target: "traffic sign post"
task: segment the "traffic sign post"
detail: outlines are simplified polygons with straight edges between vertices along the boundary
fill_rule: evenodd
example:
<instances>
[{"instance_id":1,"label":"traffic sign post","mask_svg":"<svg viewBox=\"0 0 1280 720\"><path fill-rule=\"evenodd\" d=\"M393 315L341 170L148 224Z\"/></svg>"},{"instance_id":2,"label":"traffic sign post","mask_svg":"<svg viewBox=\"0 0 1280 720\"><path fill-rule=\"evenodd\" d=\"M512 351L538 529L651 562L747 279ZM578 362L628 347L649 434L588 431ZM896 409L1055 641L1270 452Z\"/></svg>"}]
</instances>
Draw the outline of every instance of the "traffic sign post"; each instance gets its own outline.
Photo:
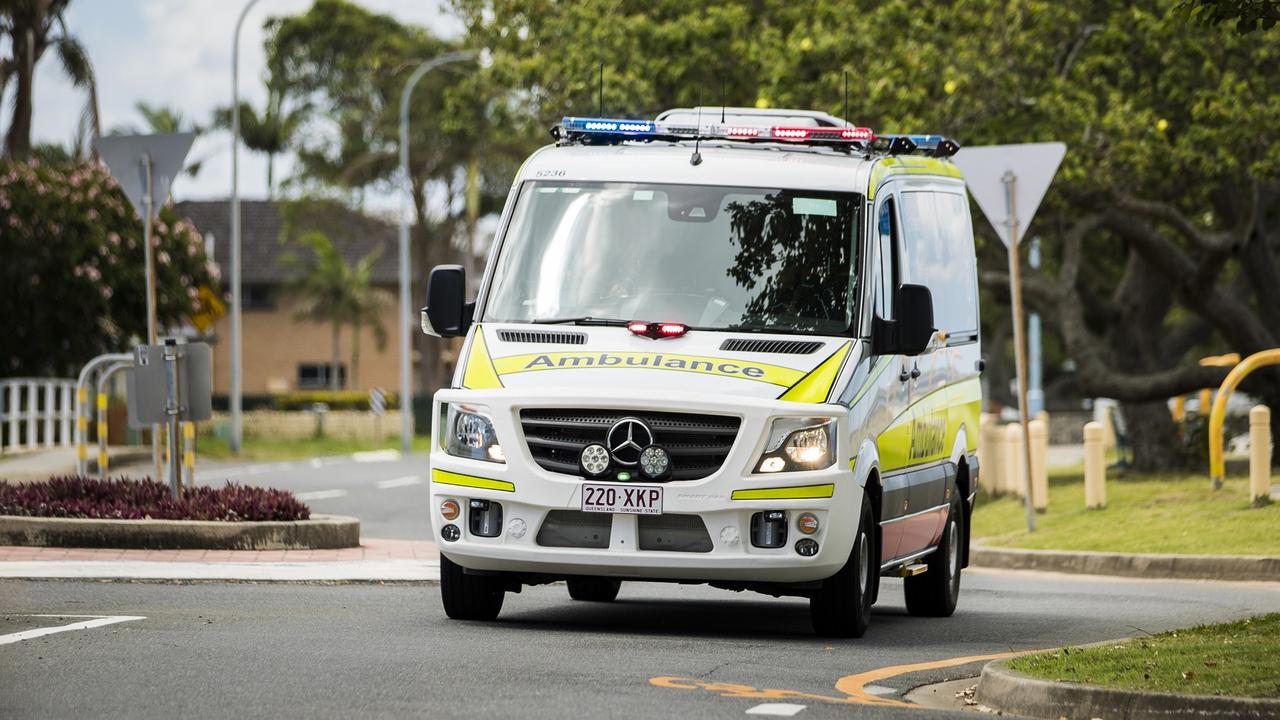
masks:
<instances>
[{"instance_id":1,"label":"traffic sign post","mask_svg":"<svg viewBox=\"0 0 1280 720\"><path fill-rule=\"evenodd\" d=\"M107 136L95 139L95 148L115 180L143 220L144 269L147 319L147 343L154 345L157 339L157 329L153 251L151 238L154 209L158 199L161 205L167 200L173 178L180 172L195 136L193 132L164 134ZM152 426L152 443L153 465L158 476L161 471L159 444L159 425Z\"/></svg>"},{"instance_id":2,"label":"traffic sign post","mask_svg":"<svg viewBox=\"0 0 1280 720\"><path fill-rule=\"evenodd\" d=\"M970 192L1008 250L1019 412L1023 438L1029 438L1029 409L1027 393L1027 364L1020 271L1019 241L1025 227L1029 225L1065 154L1066 146L1060 142L964 148L952 159L964 174ZM1029 440L1023 447L1025 460L1022 482L1028 531L1035 531L1034 502L1031 478L1031 448Z\"/></svg>"},{"instance_id":3,"label":"traffic sign post","mask_svg":"<svg viewBox=\"0 0 1280 720\"><path fill-rule=\"evenodd\" d=\"M183 440L183 423L209 419L212 413L211 398L211 355L209 346L204 343L182 343L176 338L165 338L162 345L140 345L135 349L134 364L127 375L129 424L135 428L166 426L170 451L165 472L172 493L177 497L182 486ZM193 470L189 480L194 481Z\"/></svg>"}]
</instances>

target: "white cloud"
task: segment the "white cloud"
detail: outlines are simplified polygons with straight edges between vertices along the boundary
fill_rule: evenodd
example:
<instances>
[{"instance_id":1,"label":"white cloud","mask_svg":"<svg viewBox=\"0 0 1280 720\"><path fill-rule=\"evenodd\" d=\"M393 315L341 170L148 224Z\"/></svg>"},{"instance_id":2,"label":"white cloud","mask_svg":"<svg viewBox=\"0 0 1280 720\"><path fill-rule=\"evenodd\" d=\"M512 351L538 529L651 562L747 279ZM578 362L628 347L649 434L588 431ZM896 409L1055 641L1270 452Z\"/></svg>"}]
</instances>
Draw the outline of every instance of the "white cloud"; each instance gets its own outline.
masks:
<instances>
[{"instance_id":1,"label":"white cloud","mask_svg":"<svg viewBox=\"0 0 1280 720\"><path fill-rule=\"evenodd\" d=\"M230 105L232 36L237 17L245 3L226 0L81 0L72 3L68 16L69 28L85 44L98 76L100 110L104 130L142 123L133 105L139 100L179 108L187 117L206 124L216 107ZM85 102L83 93L71 87L54 56L46 56L38 68L33 133L37 141L66 142L72 137ZM261 0L249 11L240 36L240 94L252 103L261 104L266 97L262 81L265 64L262 25L268 17L304 12L310 0ZM190 158L204 161L199 176L176 180L173 193L177 199L226 197L230 184L230 135L224 132L203 136L192 149ZM417 0L358 0L359 5L395 16L404 22L427 26L438 35L457 36L463 29L456 19L443 13L436 2ZM266 193L266 160L241 148L240 185L243 197L263 197ZM290 159L277 158L275 172L277 182L290 174ZM373 207L394 207L392 198L369 197Z\"/></svg>"}]
</instances>

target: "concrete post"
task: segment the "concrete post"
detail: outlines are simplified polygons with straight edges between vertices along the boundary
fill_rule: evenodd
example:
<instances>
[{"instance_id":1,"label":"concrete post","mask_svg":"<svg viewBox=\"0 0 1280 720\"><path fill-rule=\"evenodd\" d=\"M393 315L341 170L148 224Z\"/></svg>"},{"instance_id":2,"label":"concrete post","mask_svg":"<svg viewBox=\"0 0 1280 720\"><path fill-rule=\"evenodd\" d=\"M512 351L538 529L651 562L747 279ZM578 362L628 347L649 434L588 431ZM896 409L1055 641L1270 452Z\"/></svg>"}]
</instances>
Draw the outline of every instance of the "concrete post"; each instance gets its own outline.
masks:
<instances>
[{"instance_id":1,"label":"concrete post","mask_svg":"<svg viewBox=\"0 0 1280 720\"><path fill-rule=\"evenodd\" d=\"M1106 499L1105 494L1105 429L1100 422L1089 422L1084 427L1085 471L1085 504L1087 509L1099 509L1105 506Z\"/></svg>"},{"instance_id":2,"label":"concrete post","mask_svg":"<svg viewBox=\"0 0 1280 720\"><path fill-rule=\"evenodd\" d=\"M1004 449L1003 464L1005 468L1004 477L1007 492L1019 497L1023 497L1024 491L1022 480L1025 476L1026 466L1024 443L1025 439L1021 425L1017 423L1010 423L1004 427Z\"/></svg>"},{"instance_id":3,"label":"concrete post","mask_svg":"<svg viewBox=\"0 0 1280 720\"><path fill-rule=\"evenodd\" d=\"M1047 510L1049 494L1047 468L1048 431L1046 422L1038 418L1028 423L1031 458L1031 473L1033 506L1036 511L1042 513Z\"/></svg>"},{"instance_id":4,"label":"concrete post","mask_svg":"<svg viewBox=\"0 0 1280 720\"><path fill-rule=\"evenodd\" d=\"M1249 470L1250 482L1249 486L1251 503L1255 508L1270 503L1272 439L1270 428L1270 410L1267 406L1259 405L1252 408L1249 414L1250 426L1250 457Z\"/></svg>"}]
</instances>

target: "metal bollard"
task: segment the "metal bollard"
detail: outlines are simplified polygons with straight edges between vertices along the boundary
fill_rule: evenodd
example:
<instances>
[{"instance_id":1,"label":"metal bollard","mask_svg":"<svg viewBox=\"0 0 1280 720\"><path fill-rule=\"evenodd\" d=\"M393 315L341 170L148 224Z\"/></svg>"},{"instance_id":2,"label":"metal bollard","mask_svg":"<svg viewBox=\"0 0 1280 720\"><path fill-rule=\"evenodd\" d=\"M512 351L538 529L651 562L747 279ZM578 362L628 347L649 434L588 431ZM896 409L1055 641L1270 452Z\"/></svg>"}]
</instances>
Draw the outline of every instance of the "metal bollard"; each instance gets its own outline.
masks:
<instances>
[{"instance_id":1,"label":"metal bollard","mask_svg":"<svg viewBox=\"0 0 1280 720\"><path fill-rule=\"evenodd\" d=\"M184 489L193 487L194 483L195 453L195 423L188 421L182 423L182 430L184 450L183 455L183 462L184 470L182 487Z\"/></svg>"},{"instance_id":2,"label":"metal bollard","mask_svg":"<svg viewBox=\"0 0 1280 720\"><path fill-rule=\"evenodd\" d=\"M1032 492L1033 505L1035 510L1042 513L1047 510L1049 494L1047 468L1048 430L1045 422L1038 417L1029 423L1028 427L1032 466L1031 470Z\"/></svg>"},{"instance_id":3,"label":"metal bollard","mask_svg":"<svg viewBox=\"0 0 1280 720\"><path fill-rule=\"evenodd\" d=\"M1002 459L1005 468L1004 477L1006 484L1006 491L1021 498L1024 494L1024 480L1026 469L1024 446L1024 439L1021 423L1010 423L1004 427L1004 455Z\"/></svg>"},{"instance_id":4,"label":"metal bollard","mask_svg":"<svg viewBox=\"0 0 1280 720\"><path fill-rule=\"evenodd\" d=\"M1254 507L1260 507L1270 502L1272 439L1270 427L1270 410L1267 406L1259 405L1252 408L1249 413L1250 427L1250 456L1249 471L1250 481L1249 485L1251 502Z\"/></svg>"},{"instance_id":5,"label":"metal bollard","mask_svg":"<svg viewBox=\"0 0 1280 720\"><path fill-rule=\"evenodd\" d=\"M1106 500L1105 487L1105 428L1100 422L1089 422L1084 427L1085 475L1085 504L1087 509L1099 509L1105 507Z\"/></svg>"},{"instance_id":6,"label":"metal bollard","mask_svg":"<svg viewBox=\"0 0 1280 720\"><path fill-rule=\"evenodd\" d=\"M107 415L108 403L108 396L104 393L98 393L96 399L98 421L97 425L98 465L98 475L99 479L105 480L108 472L109 459L108 454L108 446L109 432Z\"/></svg>"},{"instance_id":7,"label":"metal bollard","mask_svg":"<svg viewBox=\"0 0 1280 720\"><path fill-rule=\"evenodd\" d=\"M87 475L87 468L88 448L87 444L88 434L88 387L80 386L77 390L76 416L77 474L82 476Z\"/></svg>"}]
</instances>

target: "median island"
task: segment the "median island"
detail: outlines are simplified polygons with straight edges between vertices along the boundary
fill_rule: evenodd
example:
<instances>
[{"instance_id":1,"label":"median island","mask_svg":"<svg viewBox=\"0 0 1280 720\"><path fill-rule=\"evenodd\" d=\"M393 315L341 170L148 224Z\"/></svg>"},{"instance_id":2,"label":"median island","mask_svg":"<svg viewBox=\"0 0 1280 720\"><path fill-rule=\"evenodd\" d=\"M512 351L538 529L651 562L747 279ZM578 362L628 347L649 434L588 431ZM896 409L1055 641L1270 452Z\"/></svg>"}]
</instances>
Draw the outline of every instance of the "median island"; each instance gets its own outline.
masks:
<instances>
[{"instance_id":1,"label":"median island","mask_svg":"<svg viewBox=\"0 0 1280 720\"><path fill-rule=\"evenodd\" d=\"M288 549L329 549L359 546L359 522L352 517L314 516L306 505L288 491L229 483L219 487L198 486L186 489L176 498L165 484L149 479L116 478L107 480L70 476L52 478L44 483L14 484L0 480L0 544L84 548L207 549L277 550Z\"/></svg>"}]
</instances>

